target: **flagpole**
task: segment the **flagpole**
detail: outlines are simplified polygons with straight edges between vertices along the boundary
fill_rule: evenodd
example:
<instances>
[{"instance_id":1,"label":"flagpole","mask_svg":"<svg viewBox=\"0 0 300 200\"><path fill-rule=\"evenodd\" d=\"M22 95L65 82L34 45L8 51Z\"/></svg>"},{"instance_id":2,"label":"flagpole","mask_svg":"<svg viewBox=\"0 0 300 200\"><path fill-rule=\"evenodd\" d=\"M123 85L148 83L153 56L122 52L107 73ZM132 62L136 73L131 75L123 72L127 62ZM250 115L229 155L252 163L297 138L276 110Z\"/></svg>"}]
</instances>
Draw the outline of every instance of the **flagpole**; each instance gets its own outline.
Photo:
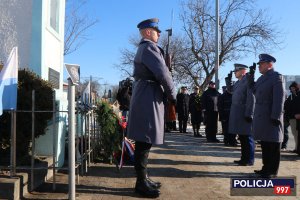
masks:
<instances>
[{"instance_id":1,"label":"flagpole","mask_svg":"<svg viewBox=\"0 0 300 200\"><path fill-rule=\"evenodd\" d=\"M69 144L68 145L69 157L68 155L69 161L69 181L68 179L69 187L69 199L71 200L75 200L75 191L76 193L75 184L75 115L75 86L72 81L70 77L68 80L68 98L69 110L68 108L69 115L68 119L69 123L68 122L69 127L68 140Z\"/></svg>"},{"instance_id":2,"label":"flagpole","mask_svg":"<svg viewBox=\"0 0 300 200\"><path fill-rule=\"evenodd\" d=\"M16 113L15 110L11 110L11 162L11 166L10 176L12 177L16 175L16 115L15 117Z\"/></svg>"},{"instance_id":3,"label":"flagpole","mask_svg":"<svg viewBox=\"0 0 300 200\"><path fill-rule=\"evenodd\" d=\"M215 40L216 45L215 54L215 80L216 88L218 91L219 87L219 75L218 77L219 71L219 0L216 0L216 36L215 34L216 38L216 42Z\"/></svg>"}]
</instances>

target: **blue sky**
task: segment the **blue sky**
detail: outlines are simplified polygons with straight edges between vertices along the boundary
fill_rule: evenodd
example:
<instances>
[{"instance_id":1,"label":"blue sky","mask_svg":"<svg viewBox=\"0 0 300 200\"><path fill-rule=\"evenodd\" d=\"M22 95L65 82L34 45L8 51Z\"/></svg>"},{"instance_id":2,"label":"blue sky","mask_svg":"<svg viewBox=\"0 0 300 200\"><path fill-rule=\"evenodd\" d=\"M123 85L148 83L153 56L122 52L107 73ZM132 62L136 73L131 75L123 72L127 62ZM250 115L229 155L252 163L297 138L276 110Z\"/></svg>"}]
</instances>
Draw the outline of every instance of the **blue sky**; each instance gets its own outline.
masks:
<instances>
[{"instance_id":1,"label":"blue sky","mask_svg":"<svg viewBox=\"0 0 300 200\"><path fill-rule=\"evenodd\" d=\"M173 26L173 34L183 34L181 21L179 19L179 14L181 10L180 4L181 0L153 0L149 1L141 0L113 0L107 1L89 0L87 7L89 16L96 18L100 21L88 31L90 39L77 51L65 57L65 63L75 63L81 65L81 76L86 77L92 75L93 77L102 78L99 82L117 85L121 79L122 81L121 72L113 66L119 62L120 54L120 49L126 48L130 48L129 39L131 36L139 34L136 26L139 22L145 19L156 17L160 19L159 25L162 31L168 29L171 25L171 18L172 8L174 13ZM300 67L296 59L300 57L300 30L299 15L300 4L300 0L257 0L257 6L265 10L269 16L273 17L273 21L278 22L279 29L283 30L285 34L285 43L282 49L274 49L273 52L266 52L272 54L277 60L275 67L276 70L285 75L300 75ZM220 79L224 78L233 67L233 63L226 63L220 68L219 77ZM250 55L236 62L249 65L258 60L256 55Z\"/></svg>"}]
</instances>

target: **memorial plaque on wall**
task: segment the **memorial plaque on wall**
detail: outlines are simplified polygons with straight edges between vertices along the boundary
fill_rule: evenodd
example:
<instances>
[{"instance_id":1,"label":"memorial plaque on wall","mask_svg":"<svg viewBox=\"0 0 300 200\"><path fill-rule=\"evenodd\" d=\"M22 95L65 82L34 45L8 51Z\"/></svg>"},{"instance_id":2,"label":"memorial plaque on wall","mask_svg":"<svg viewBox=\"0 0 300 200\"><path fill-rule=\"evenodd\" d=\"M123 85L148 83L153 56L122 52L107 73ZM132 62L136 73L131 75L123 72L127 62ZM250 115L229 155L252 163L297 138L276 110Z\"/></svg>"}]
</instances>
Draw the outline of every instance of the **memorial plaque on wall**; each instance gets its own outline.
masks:
<instances>
[{"instance_id":1,"label":"memorial plaque on wall","mask_svg":"<svg viewBox=\"0 0 300 200\"><path fill-rule=\"evenodd\" d=\"M52 84L55 89L59 89L60 75L60 73L51 68L49 68L49 74L48 72L49 76L48 81Z\"/></svg>"}]
</instances>

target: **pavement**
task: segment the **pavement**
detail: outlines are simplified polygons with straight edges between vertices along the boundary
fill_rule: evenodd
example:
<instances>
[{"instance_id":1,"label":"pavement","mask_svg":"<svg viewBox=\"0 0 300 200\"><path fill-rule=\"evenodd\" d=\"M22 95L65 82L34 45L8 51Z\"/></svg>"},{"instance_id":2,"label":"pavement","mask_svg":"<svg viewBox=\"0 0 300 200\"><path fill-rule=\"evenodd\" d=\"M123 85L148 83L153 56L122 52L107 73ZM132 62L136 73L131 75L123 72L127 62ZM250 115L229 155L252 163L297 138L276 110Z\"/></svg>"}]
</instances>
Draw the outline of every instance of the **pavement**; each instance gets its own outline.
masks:
<instances>
[{"instance_id":1,"label":"pavement","mask_svg":"<svg viewBox=\"0 0 300 200\"><path fill-rule=\"evenodd\" d=\"M264 200L269 199L300 199L300 158L295 154L288 151L283 151L278 175L281 177L287 177L296 176L296 188L297 196L292 197L266 196L251 196L230 196L230 178L237 177L248 177L253 175L253 170L257 169L261 169L262 163L260 146L256 145L255 162L254 166L238 166L232 162L240 158L240 146L236 147L228 147L221 143L207 143L205 138L194 138L190 128L187 134L175 132L166 133L164 145L152 147L149 158L148 170L151 178L162 183L160 199L172 200L177 199L183 200L202 199L260 199ZM76 199L91 200L119 200L142 199L139 195L134 193L135 178L135 174L133 166L124 166L119 172L114 165L99 163L93 163L86 174L79 177L79 184L76 185ZM52 182L49 180L35 191L25 196L25 199L68 199L68 174L65 172L59 172L56 177L57 183L55 191L52 191ZM292 148L293 142L289 141L289 147ZM218 138L222 139L222 135L218 135ZM203 126L200 131L204 133Z\"/></svg>"}]
</instances>

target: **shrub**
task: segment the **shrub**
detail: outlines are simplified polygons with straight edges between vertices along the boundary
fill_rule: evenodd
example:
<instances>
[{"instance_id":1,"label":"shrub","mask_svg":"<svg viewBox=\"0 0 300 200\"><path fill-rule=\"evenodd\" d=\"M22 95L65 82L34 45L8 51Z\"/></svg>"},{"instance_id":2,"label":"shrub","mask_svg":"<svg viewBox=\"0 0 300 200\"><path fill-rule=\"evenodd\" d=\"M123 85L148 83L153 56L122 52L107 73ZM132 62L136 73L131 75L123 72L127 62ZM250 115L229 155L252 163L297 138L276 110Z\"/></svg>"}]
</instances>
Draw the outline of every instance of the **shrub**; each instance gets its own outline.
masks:
<instances>
[{"instance_id":1,"label":"shrub","mask_svg":"<svg viewBox=\"0 0 300 200\"><path fill-rule=\"evenodd\" d=\"M17 110L24 110L28 111L32 109L32 90L35 90L35 110L44 110L48 111L53 109L53 90L50 83L44 80L39 77L34 73L26 69L23 69L18 71L18 91L17 106ZM29 147L31 140L31 132L32 126L31 113L25 112L18 112L16 120L16 134L17 152L16 150L17 158L17 164L24 164L23 161L28 157ZM10 115L8 112L4 112L2 116L0 116L0 128L1 132L0 137L0 142L1 146L0 151L0 157L9 157L10 147L10 130L11 124ZM35 113L35 137L45 134L47 126L47 122L52 118L52 113ZM5 164L9 163L9 160L1 159L0 163L1 162Z\"/></svg>"},{"instance_id":2,"label":"shrub","mask_svg":"<svg viewBox=\"0 0 300 200\"><path fill-rule=\"evenodd\" d=\"M101 102L97 107L95 111L97 114L97 121L99 124L101 132L100 142L100 146L98 146L96 153L100 158L101 159L105 161L111 161L113 153L116 152L120 152L121 148L122 132L121 126L119 124L119 120L120 120L111 107L107 102Z\"/></svg>"}]
</instances>

